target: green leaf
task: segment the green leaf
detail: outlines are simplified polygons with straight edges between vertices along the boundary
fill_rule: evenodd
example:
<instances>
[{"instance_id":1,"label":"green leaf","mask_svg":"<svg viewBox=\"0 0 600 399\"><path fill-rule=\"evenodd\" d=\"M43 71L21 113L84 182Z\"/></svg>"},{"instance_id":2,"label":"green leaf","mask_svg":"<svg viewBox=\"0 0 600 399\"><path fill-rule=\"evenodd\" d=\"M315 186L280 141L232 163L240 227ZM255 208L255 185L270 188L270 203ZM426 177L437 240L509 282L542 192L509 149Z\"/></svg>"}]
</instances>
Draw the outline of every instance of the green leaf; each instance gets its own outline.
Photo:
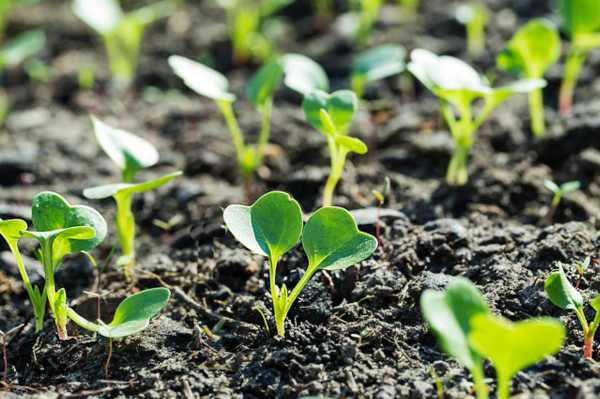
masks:
<instances>
[{"instance_id":1,"label":"green leaf","mask_svg":"<svg viewBox=\"0 0 600 399\"><path fill-rule=\"evenodd\" d=\"M330 94L317 90L305 96L303 103L303 107L306 119L317 130L324 132L325 128L322 122L321 115L321 110L325 110L329 116L338 134L346 134L353 120L354 114L358 107L358 100L354 92L347 90L342 90L334 92Z\"/></svg>"},{"instance_id":2,"label":"green leaf","mask_svg":"<svg viewBox=\"0 0 600 399\"><path fill-rule=\"evenodd\" d=\"M560 191L564 194L578 190L581 186L579 181L568 181L570 182L563 183L560 187Z\"/></svg>"},{"instance_id":3,"label":"green leaf","mask_svg":"<svg viewBox=\"0 0 600 399\"><path fill-rule=\"evenodd\" d=\"M560 188L557 184L550 180L544 180L544 186L549 190L554 193L557 193L561 191Z\"/></svg>"},{"instance_id":4,"label":"green leaf","mask_svg":"<svg viewBox=\"0 0 600 399\"><path fill-rule=\"evenodd\" d=\"M289 88L305 96L316 90L329 91L329 82L326 74L322 67L310 58L300 54L286 54L281 59L285 77L284 84Z\"/></svg>"},{"instance_id":5,"label":"green leaf","mask_svg":"<svg viewBox=\"0 0 600 399\"><path fill-rule=\"evenodd\" d=\"M324 207L315 212L308 220L304 228L302 243L309 261L309 268L315 267L326 270L337 270L349 267L369 257L377 247L377 240L371 235L358 230L355 220L347 210L337 207Z\"/></svg>"},{"instance_id":6,"label":"green leaf","mask_svg":"<svg viewBox=\"0 0 600 399\"><path fill-rule=\"evenodd\" d=\"M493 364L498 374L510 380L517 372L542 360L547 356L557 353L562 346L565 336L565 326L559 321L552 318L539 318L514 323L506 319L489 314L474 315L471 322L472 330L469 334L469 342L478 352L489 359Z\"/></svg>"},{"instance_id":7,"label":"green leaf","mask_svg":"<svg viewBox=\"0 0 600 399\"><path fill-rule=\"evenodd\" d=\"M348 136L341 136L339 135L335 137L336 143L347 150L353 152L357 153L361 155L367 153L368 149L366 144L360 139Z\"/></svg>"},{"instance_id":8,"label":"green leaf","mask_svg":"<svg viewBox=\"0 0 600 399\"><path fill-rule=\"evenodd\" d=\"M497 57L497 65L502 70L517 74L521 74L528 78L542 78L546 70L552 65L557 62L560 56L561 48L561 43L559 34L557 28L548 20L539 18L531 21L523 27L514 35L505 48Z\"/></svg>"},{"instance_id":9,"label":"green leaf","mask_svg":"<svg viewBox=\"0 0 600 399\"><path fill-rule=\"evenodd\" d=\"M107 34L113 31L121 21L124 15L118 0L75 0L72 5L73 12L77 16L84 22L101 34Z\"/></svg>"},{"instance_id":10,"label":"green leaf","mask_svg":"<svg viewBox=\"0 0 600 399\"><path fill-rule=\"evenodd\" d=\"M257 106L262 106L267 102L271 100L275 91L280 85L283 75L283 69L281 61L277 60L274 60L262 66L249 83L247 89L247 97Z\"/></svg>"},{"instance_id":11,"label":"green leaf","mask_svg":"<svg viewBox=\"0 0 600 399\"><path fill-rule=\"evenodd\" d=\"M91 116L96 137L100 145L106 154L123 170L130 170L134 172L154 165L158 162L159 158L158 152L152 144L136 135L126 131L109 126L95 117Z\"/></svg>"},{"instance_id":12,"label":"green leaf","mask_svg":"<svg viewBox=\"0 0 600 399\"><path fill-rule=\"evenodd\" d=\"M596 312L600 312L600 294L593 299L591 300L590 304L592 307Z\"/></svg>"},{"instance_id":13,"label":"green leaf","mask_svg":"<svg viewBox=\"0 0 600 399\"><path fill-rule=\"evenodd\" d=\"M41 192L34 197L32 207L32 217L33 225L37 231L29 234L46 233L46 238L63 241L53 244L70 252L88 251L100 244L104 239L107 233L107 226L105 220L97 211L90 207L81 205L71 206L61 195L51 192Z\"/></svg>"},{"instance_id":14,"label":"green leaf","mask_svg":"<svg viewBox=\"0 0 600 399\"><path fill-rule=\"evenodd\" d=\"M563 27L570 35L572 39L577 40L578 36L594 32L600 29L600 9L597 0L560 0L559 5L559 9L562 20Z\"/></svg>"},{"instance_id":15,"label":"green leaf","mask_svg":"<svg viewBox=\"0 0 600 399\"><path fill-rule=\"evenodd\" d=\"M275 262L284 254L294 247L298 242L302 233L302 212L299 204L285 192L274 191L261 196L252 206L231 205L224 210L224 220L227 227L238 241L251 251L268 257Z\"/></svg>"},{"instance_id":16,"label":"green leaf","mask_svg":"<svg viewBox=\"0 0 600 399\"><path fill-rule=\"evenodd\" d=\"M6 220L0 219L0 235L6 240L9 245L14 245L21 237L23 232L27 230L28 226L24 220L18 219L10 219Z\"/></svg>"},{"instance_id":17,"label":"green leaf","mask_svg":"<svg viewBox=\"0 0 600 399\"><path fill-rule=\"evenodd\" d=\"M561 265L559 266L559 270L551 273L546 280L544 285L544 289L551 302L558 307L565 310L575 310L583 305L584 301L582 296L576 288L570 283Z\"/></svg>"},{"instance_id":18,"label":"green leaf","mask_svg":"<svg viewBox=\"0 0 600 399\"><path fill-rule=\"evenodd\" d=\"M101 326L96 332L108 338L119 338L135 334L141 331L147 327L151 318L160 312L168 303L170 296L170 291L165 288L161 287L144 290L127 298L120 303L115 312L113 319L110 324Z\"/></svg>"},{"instance_id":19,"label":"green leaf","mask_svg":"<svg viewBox=\"0 0 600 399\"><path fill-rule=\"evenodd\" d=\"M37 30L35 31L29 31L22 34L13 39L0 49L0 65L3 67L14 67L20 64L28 58L42 51L46 45L46 34L42 31Z\"/></svg>"},{"instance_id":20,"label":"green leaf","mask_svg":"<svg viewBox=\"0 0 600 399\"><path fill-rule=\"evenodd\" d=\"M183 174L181 171L178 171L146 182L135 184L122 183L105 185L86 189L83 192L84 196L89 199L102 199L114 196L118 194L131 194L145 192L153 190L164 185Z\"/></svg>"},{"instance_id":21,"label":"green leaf","mask_svg":"<svg viewBox=\"0 0 600 399\"><path fill-rule=\"evenodd\" d=\"M405 68L405 64L404 60L406 56L406 51L402 46L396 45L381 45L359 54L355 60L352 67L352 77L362 77L366 82L370 82L386 78L401 73Z\"/></svg>"},{"instance_id":22,"label":"green leaf","mask_svg":"<svg viewBox=\"0 0 600 399\"><path fill-rule=\"evenodd\" d=\"M228 91L229 85L227 78L217 71L202 64L180 56L174 55L168 58L168 62L176 75L180 77L189 88L200 95L216 101L235 102L236 96Z\"/></svg>"},{"instance_id":23,"label":"green leaf","mask_svg":"<svg viewBox=\"0 0 600 399\"><path fill-rule=\"evenodd\" d=\"M471 329L470 322L473 316L480 314L488 314L489 310L486 301L479 291L469 280L462 278L454 278L445 291L425 290L421 297L420 303L423 316L436 335L440 346L444 351L458 360L461 364L470 369L480 362L480 358L469 343L468 336Z\"/></svg>"}]
</instances>

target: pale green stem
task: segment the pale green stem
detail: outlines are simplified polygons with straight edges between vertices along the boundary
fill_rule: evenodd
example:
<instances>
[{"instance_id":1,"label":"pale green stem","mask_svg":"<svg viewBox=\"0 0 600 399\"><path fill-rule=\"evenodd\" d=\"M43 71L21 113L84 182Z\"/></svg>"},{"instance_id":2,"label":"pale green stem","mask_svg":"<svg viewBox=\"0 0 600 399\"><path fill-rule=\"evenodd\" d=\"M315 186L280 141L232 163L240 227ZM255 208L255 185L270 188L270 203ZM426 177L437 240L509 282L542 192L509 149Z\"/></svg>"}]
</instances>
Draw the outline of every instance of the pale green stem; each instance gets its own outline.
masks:
<instances>
[{"instance_id":1,"label":"pale green stem","mask_svg":"<svg viewBox=\"0 0 600 399\"><path fill-rule=\"evenodd\" d=\"M568 52L563 79L560 89L559 98L559 106L560 114L564 116L570 112L572 105L574 92L580 72L586 57L586 53L575 48L573 48Z\"/></svg>"},{"instance_id":2,"label":"pale green stem","mask_svg":"<svg viewBox=\"0 0 600 399\"><path fill-rule=\"evenodd\" d=\"M497 371L497 399L510 399L511 382L511 378L504 375L504 373Z\"/></svg>"},{"instance_id":3,"label":"pale green stem","mask_svg":"<svg viewBox=\"0 0 600 399\"><path fill-rule=\"evenodd\" d=\"M67 339L68 336L66 328L66 324L64 324L57 318L55 305L56 291L54 276L55 266L53 260L53 253L52 248L53 242L50 240L46 240L41 243L42 257L42 261L44 270L45 278L44 292L46 293L48 300L50 309L51 309L57 330L58 337L62 340Z\"/></svg>"},{"instance_id":4,"label":"pale green stem","mask_svg":"<svg viewBox=\"0 0 600 399\"><path fill-rule=\"evenodd\" d=\"M71 320L76 324L81 327L92 332L97 332L100 326L98 324L91 322L78 314L73 309L69 307L67 310L67 315L69 318Z\"/></svg>"},{"instance_id":5,"label":"pale green stem","mask_svg":"<svg viewBox=\"0 0 600 399\"><path fill-rule=\"evenodd\" d=\"M336 187L343 174L343 172L347 154L347 150L338 148L332 135L326 135L331 158L331 170L323 191L323 207L331 206L333 202L333 195Z\"/></svg>"},{"instance_id":6,"label":"pale green stem","mask_svg":"<svg viewBox=\"0 0 600 399\"><path fill-rule=\"evenodd\" d=\"M529 93L529 104L531 123L531 128L534 136L539 137L543 136L545 129L544 102L543 104L543 93L541 89L536 89Z\"/></svg>"},{"instance_id":7,"label":"pale green stem","mask_svg":"<svg viewBox=\"0 0 600 399\"><path fill-rule=\"evenodd\" d=\"M133 196L130 192L123 194L118 194L114 196L117 206L116 223L119 242L121 246L122 255L119 262L123 269L124 275L128 281L132 281L135 273L135 231L136 229L134 216L132 210L132 204Z\"/></svg>"},{"instance_id":8,"label":"pale green stem","mask_svg":"<svg viewBox=\"0 0 600 399\"><path fill-rule=\"evenodd\" d=\"M489 394L489 390L485 382L485 375L484 377L482 362L478 360L470 371L473 379L476 396L477 399L487 399Z\"/></svg>"},{"instance_id":9,"label":"pale green stem","mask_svg":"<svg viewBox=\"0 0 600 399\"><path fill-rule=\"evenodd\" d=\"M223 114L224 118L229 130L236 153L237 158L239 167L242 172L243 170L243 163L245 148L244 139L241 130L239 126L232 107L232 102L228 101L216 101L221 110Z\"/></svg>"}]
</instances>

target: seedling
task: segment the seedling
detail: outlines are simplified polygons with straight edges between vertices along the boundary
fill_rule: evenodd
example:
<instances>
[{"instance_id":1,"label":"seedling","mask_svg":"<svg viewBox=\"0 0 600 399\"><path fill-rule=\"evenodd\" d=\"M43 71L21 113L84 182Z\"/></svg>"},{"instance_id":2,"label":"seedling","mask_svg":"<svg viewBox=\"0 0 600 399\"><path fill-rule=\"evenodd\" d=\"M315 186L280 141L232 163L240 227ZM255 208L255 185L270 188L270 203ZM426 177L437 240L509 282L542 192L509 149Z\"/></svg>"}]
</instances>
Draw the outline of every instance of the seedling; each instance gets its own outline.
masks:
<instances>
[{"instance_id":1,"label":"seedling","mask_svg":"<svg viewBox=\"0 0 600 399\"><path fill-rule=\"evenodd\" d=\"M420 299L422 315L437 337L440 347L470 371L473 379L475 392L478 399L486 399L488 395L488 388L484 382L483 360L479 353L474 349L468 338L472 330L470 321L474 316L490 314L487 303L479 291L470 281L463 278L455 278L443 292L432 290L425 290Z\"/></svg>"},{"instance_id":2,"label":"seedling","mask_svg":"<svg viewBox=\"0 0 600 399\"><path fill-rule=\"evenodd\" d=\"M303 55L291 53L280 57L284 72L284 82L285 86L304 96L309 94L315 90L329 91L329 80L326 73L322 67L313 60Z\"/></svg>"},{"instance_id":3,"label":"seedling","mask_svg":"<svg viewBox=\"0 0 600 399\"><path fill-rule=\"evenodd\" d=\"M479 314L472 317L469 338L470 345L483 356L489 359L496 369L497 383L497 399L509 399L512 379L517 372L542 360L546 357L557 353L563 345L566 333L564 325L558 320L551 318L541 318L531 319L519 322L512 322L506 319L490 314Z\"/></svg>"},{"instance_id":4,"label":"seedling","mask_svg":"<svg viewBox=\"0 0 600 399\"><path fill-rule=\"evenodd\" d=\"M446 179L448 184L458 186L466 184L468 180L468 158L475 139L475 133L482 124L491 114L495 108L512 96L519 93L527 93L545 86L546 82L542 80L520 80L507 85L494 88L470 66L457 58L446 56L438 56L426 50L416 49L411 54L411 61L408 66L409 71L425 86L439 98L441 111L452 135L455 145L454 152L449 164ZM477 99L482 99L484 104L479 114L475 115L472 109L473 102ZM458 120L455 114L455 110L458 114Z\"/></svg>"},{"instance_id":5,"label":"seedling","mask_svg":"<svg viewBox=\"0 0 600 399\"><path fill-rule=\"evenodd\" d=\"M600 47L600 10L597 0L560 0L559 5L559 9L562 19L562 26L570 38L571 42L566 61L563 79L560 90L559 101L559 107L561 115L565 115L569 113L572 107L574 91L580 73L587 56L590 51Z\"/></svg>"},{"instance_id":6,"label":"seedling","mask_svg":"<svg viewBox=\"0 0 600 399\"><path fill-rule=\"evenodd\" d=\"M483 54L485 47L485 30L489 16L488 8L480 1L474 0L467 4L462 5L456 9L456 19L466 27L467 39L467 49L470 56L474 58L478 57Z\"/></svg>"},{"instance_id":7,"label":"seedling","mask_svg":"<svg viewBox=\"0 0 600 399\"><path fill-rule=\"evenodd\" d=\"M268 27L269 18L278 11L294 0L218 0L218 4L225 9L227 16L227 25L232 46L234 60L238 63L242 63L253 59L263 62L273 55L273 51L272 45L268 37L265 33Z\"/></svg>"},{"instance_id":8,"label":"seedling","mask_svg":"<svg viewBox=\"0 0 600 399\"><path fill-rule=\"evenodd\" d=\"M519 30L506 45L505 49L497 56L497 63L499 68L528 79L542 79L547 69L559 60L561 49L561 40L557 29L550 21L543 19L536 19L531 21ZM545 128L543 94L541 88L529 92L529 106L531 121L531 128L534 135L539 137L543 135Z\"/></svg>"},{"instance_id":9,"label":"seedling","mask_svg":"<svg viewBox=\"0 0 600 399\"><path fill-rule=\"evenodd\" d=\"M584 259L584 261L576 264L576 271L578 274L578 278L575 287L577 289L579 289L581 281L584 279L584 274L586 270L589 266L591 262L591 257L589 256Z\"/></svg>"},{"instance_id":10,"label":"seedling","mask_svg":"<svg viewBox=\"0 0 600 399\"><path fill-rule=\"evenodd\" d=\"M406 50L401 46L397 45L383 45L371 49L359 54L353 63L351 78L351 87L359 99L362 98L365 86L371 82L384 79L402 73L405 69Z\"/></svg>"},{"instance_id":11,"label":"seedling","mask_svg":"<svg viewBox=\"0 0 600 399\"><path fill-rule=\"evenodd\" d=\"M159 156L154 146L145 140L129 132L111 127L93 116L92 120L95 130L96 138L105 152L121 170L122 176L122 183L105 185L84 190L84 196L89 199L102 199L112 197L115 201L117 206L116 223L118 237L122 253L117 262L123 269L124 275L128 281L133 281L135 273L135 234L136 228L134 215L132 209L133 198L135 194L146 192L159 188L182 174L183 173L179 171L142 183L133 183L136 173L142 169L152 166L158 162Z\"/></svg>"},{"instance_id":12,"label":"seedling","mask_svg":"<svg viewBox=\"0 0 600 399\"><path fill-rule=\"evenodd\" d=\"M377 203L376 230L376 238L378 243L381 244L380 237L380 229L381 231L380 218L381 208L385 202L391 190L391 182L389 177L385 177L385 181L384 183L383 190L379 191L377 190L373 190L372 193L375 198Z\"/></svg>"},{"instance_id":13,"label":"seedling","mask_svg":"<svg viewBox=\"0 0 600 399\"><path fill-rule=\"evenodd\" d=\"M331 162L331 169L323 191L323 206L327 207L332 205L333 194L336 186L342 176L348 154L352 152L364 155L367 151L367 147L360 139L348 136L348 132L351 125L354 114L358 107L358 99L352 91L344 90L334 92L330 94L316 90L304 97L303 106L306 119L311 125L325 136L329 150Z\"/></svg>"},{"instance_id":14,"label":"seedling","mask_svg":"<svg viewBox=\"0 0 600 399\"><path fill-rule=\"evenodd\" d=\"M112 74L118 83L128 84L134 79L138 63L142 39L145 31L151 24L173 13L176 6L176 0L168 0L160 1L127 13L122 10L118 0L74 0L72 7L75 14L85 23L100 35L104 44Z\"/></svg>"},{"instance_id":15,"label":"seedling","mask_svg":"<svg viewBox=\"0 0 600 399\"><path fill-rule=\"evenodd\" d=\"M553 223L556 212L561 201L564 196L571 192L578 190L580 187L580 181L571 181L564 183L560 186L553 182L554 181L546 180L544 182L544 186L553 193L551 203L548 211L546 215L546 219L549 224Z\"/></svg>"},{"instance_id":16,"label":"seedling","mask_svg":"<svg viewBox=\"0 0 600 399\"><path fill-rule=\"evenodd\" d=\"M383 0L352 0L351 4L357 15L357 26L354 37L355 43L360 47L365 46L373 28L373 26L377 19L379 14L379 11L383 3Z\"/></svg>"},{"instance_id":17,"label":"seedling","mask_svg":"<svg viewBox=\"0 0 600 399\"><path fill-rule=\"evenodd\" d=\"M589 302L596 313L592 322L588 323L584 310L584 299L580 292L569 281L562 267L560 265L558 271L552 272L545 281L544 289L548 297L553 304L562 309L575 312L583 330L584 343L583 350L585 359L592 359L593 345L596 332L600 323L600 294Z\"/></svg>"},{"instance_id":18,"label":"seedling","mask_svg":"<svg viewBox=\"0 0 600 399\"><path fill-rule=\"evenodd\" d=\"M298 202L285 193L276 191L265 194L251 206L231 205L224 210L224 220L227 227L238 241L254 253L268 257L270 265L269 272L269 283L277 332L280 337L285 335L285 320L289 311L302 290L318 270L328 271L343 270L369 257L377 247L377 240L369 234L359 231L351 214L343 208L333 207L324 207L313 213L303 227L302 212ZM304 274L290 292L284 283L280 288L276 284L276 271L278 263L284 255L297 245L301 237L304 251L308 259L308 265Z\"/></svg>"}]
</instances>

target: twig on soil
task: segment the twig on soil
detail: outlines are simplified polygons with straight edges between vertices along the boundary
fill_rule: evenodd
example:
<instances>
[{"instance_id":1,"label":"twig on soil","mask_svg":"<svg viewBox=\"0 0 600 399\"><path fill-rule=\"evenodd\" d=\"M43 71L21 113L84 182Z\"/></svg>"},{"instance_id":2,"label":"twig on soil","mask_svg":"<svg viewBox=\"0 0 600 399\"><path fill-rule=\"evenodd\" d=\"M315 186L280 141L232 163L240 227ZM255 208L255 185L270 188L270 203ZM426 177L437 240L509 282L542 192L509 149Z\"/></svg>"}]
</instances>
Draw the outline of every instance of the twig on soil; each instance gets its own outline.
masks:
<instances>
[{"instance_id":1,"label":"twig on soil","mask_svg":"<svg viewBox=\"0 0 600 399\"><path fill-rule=\"evenodd\" d=\"M109 375L110 360L111 361L113 347L112 349L112 338L108 338L107 351L108 352L106 361L104 366L105 376L107 379Z\"/></svg>"},{"instance_id":2,"label":"twig on soil","mask_svg":"<svg viewBox=\"0 0 600 399\"><path fill-rule=\"evenodd\" d=\"M9 370L8 357L8 353L7 349L10 338L20 332L25 325L21 324L6 332L0 331L0 335L2 338L2 345L3 367L3 378L2 383L6 388L10 388L10 384L8 382L8 374Z\"/></svg>"}]
</instances>

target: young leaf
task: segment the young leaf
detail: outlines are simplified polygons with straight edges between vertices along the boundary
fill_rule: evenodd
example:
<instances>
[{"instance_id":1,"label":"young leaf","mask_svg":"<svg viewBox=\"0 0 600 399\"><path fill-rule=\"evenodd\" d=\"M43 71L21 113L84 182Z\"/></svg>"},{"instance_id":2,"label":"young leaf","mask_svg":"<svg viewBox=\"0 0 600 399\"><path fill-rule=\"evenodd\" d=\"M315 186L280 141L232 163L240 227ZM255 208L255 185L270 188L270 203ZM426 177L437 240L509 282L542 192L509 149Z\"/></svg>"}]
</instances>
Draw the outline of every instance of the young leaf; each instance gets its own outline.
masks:
<instances>
[{"instance_id":1,"label":"young leaf","mask_svg":"<svg viewBox=\"0 0 600 399\"><path fill-rule=\"evenodd\" d=\"M38 233L57 231L57 236L69 241L69 249L72 251L88 251L95 247L103 241L107 233L107 226L105 220L97 211L90 207L81 205L73 206L68 203L62 196L52 192L43 192L36 195L33 200L32 207L32 218L33 224Z\"/></svg>"},{"instance_id":2,"label":"young leaf","mask_svg":"<svg viewBox=\"0 0 600 399\"><path fill-rule=\"evenodd\" d=\"M543 185L549 190L554 193L556 193L560 192L560 188L557 184L550 180L544 180Z\"/></svg>"},{"instance_id":3,"label":"young leaf","mask_svg":"<svg viewBox=\"0 0 600 399\"><path fill-rule=\"evenodd\" d=\"M432 290L423 291L420 302L422 314L436 335L440 346L444 351L455 358L463 365L469 369L473 369L480 360L479 356L469 343L468 338L471 328L470 321L476 315L489 313L487 303L479 291L469 280L455 277L444 292Z\"/></svg>"},{"instance_id":4,"label":"young leaf","mask_svg":"<svg viewBox=\"0 0 600 399\"><path fill-rule=\"evenodd\" d=\"M335 142L339 145L343 147L348 151L357 153L361 155L367 153L368 149L366 144L361 140L357 138L348 136L343 136L339 135L335 137Z\"/></svg>"},{"instance_id":5,"label":"young leaf","mask_svg":"<svg viewBox=\"0 0 600 399\"><path fill-rule=\"evenodd\" d=\"M352 68L352 84L353 90L360 98L363 88L367 83L383 79L401 73L405 68L405 63L406 51L402 46L396 45L382 45L366 51L362 53L354 60Z\"/></svg>"},{"instance_id":6,"label":"young leaf","mask_svg":"<svg viewBox=\"0 0 600 399\"><path fill-rule=\"evenodd\" d=\"M558 307L565 310L575 310L583 305L584 301L582 296L576 288L572 286L565 274L562 266L559 266L559 270L551 273L546 280L544 285L544 289L551 302Z\"/></svg>"},{"instance_id":7,"label":"young leaf","mask_svg":"<svg viewBox=\"0 0 600 399\"><path fill-rule=\"evenodd\" d=\"M38 53L44 49L46 45L46 34L42 31L37 30L25 32L9 42L0 49L0 68L9 67L14 67L20 64L28 58Z\"/></svg>"},{"instance_id":8,"label":"young leaf","mask_svg":"<svg viewBox=\"0 0 600 399\"><path fill-rule=\"evenodd\" d=\"M317 267L323 270L338 270L347 268L367 258L374 252L377 246L377 240L371 235L358 230L355 220L347 210L337 207L326 207L320 209L309 218L304 229L302 240L303 247L309 260L309 268Z\"/></svg>"},{"instance_id":9,"label":"young leaf","mask_svg":"<svg viewBox=\"0 0 600 399\"><path fill-rule=\"evenodd\" d=\"M26 231L28 227L26 221L19 219L12 219L4 220L0 219L0 235L6 240L9 245L13 245L22 237L22 232Z\"/></svg>"},{"instance_id":10,"label":"young leaf","mask_svg":"<svg viewBox=\"0 0 600 399\"><path fill-rule=\"evenodd\" d=\"M109 126L95 117L91 116L96 137L100 145L106 154L123 170L130 170L135 171L155 165L159 159L159 154L155 147L147 141L129 132Z\"/></svg>"},{"instance_id":11,"label":"young leaf","mask_svg":"<svg viewBox=\"0 0 600 399\"><path fill-rule=\"evenodd\" d=\"M247 97L257 106L262 106L273 97L273 94L280 84L283 76L283 68L281 62L278 60L274 60L262 66L249 83L247 89Z\"/></svg>"},{"instance_id":12,"label":"young leaf","mask_svg":"<svg viewBox=\"0 0 600 399\"><path fill-rule=\"evenodd\" d=\"M471 322L472 330L469 334L469 342L476 350L491 361L496 369L499 381L504 380L509 381L518 371L534 364L548 356L554 354L560 350L565 337L565 326L559 321L552 318L539 318L514 323L506 319L489 314L480 314L474 316Z\"/></svg>"},{"instance_id":13,"label":"young leaf","mask_svg":"<svg viewBox=\"0 0 600 399\"><path fill-rule=\"evenodd\" d=\"M298 242L302 233L302 212L299 204L286 193L275 191L261 196L252 206L230 205L224 211L225 224L237 240L252 252L266 256L276 261L284 254L294 247Z\"/></svg>"},{"instance_id":14,"label":"young leaf","mask_svg":"<svg viewBox=\"0 0 600 399\"><path fill-rule=\"evenodd\" d=\"M99 33L102 34L107 34L113 31L117 26L123 17L123 12L119 3L117 0L75 0L72 7L73 11L80 19Z\"/></svg>"},{"instance_id":15,"label":"young leaf","mask_svg":"<svg viewBox=\"0 0 600 399\"><path fill-rule=\"evenodd\" d=\"M228 91L229 84L227 78L220 73L202 64L178 55L169 56L168 62L175 74L179 76L190 89L200 95L216 101L235 102L236 96Z\"/></svg>"},{"instance_id":16,"label":"young leaf","mask_svg":"<svg viewBox=\"0 0 600 399\"><path fill-rule=\"evenodd\" d=\"M563 183L560 187L560 189L563 194L563 195L574 191L578 190L581 186L579 181L568 181L570 182Z\"/></svg>"},{"instance_id":17,"label":"young leaf","mask_svg":"<svg viewBox=\"0 0 600 399\"><path fill-rule=\"evenodd\" d=\"M286 54L281 59L285 77L284 84L289 88L305 96L316 90L329 91L329 82L326 74L322 67L310 58L300 54Z\"/></svg>"},{"instance_id":18,"label":"young leaf","mask_svg":"<svg viewBox=\"0 0 600 399\"><path fill-rule=\"evenodd\" d=\"M168 303L170 296L170 291L165 288L161 287L144 290L127 298L120 303L116 310L112 321L107 325L101 325L97 331L99 334L108 338L119 338L132 335L141 331L147 327L151 318L160 312Z\"/></svg>"},{"instance_id":19,"label":"young leaf","mask_svg":"<svg viewBox=\"0 0 600 399\"><path fill-rule=\"evenodd\" d=\"M559 6L564 28L575 42L578 37L584 37L588 34L596 32L600 27L600 10L596 0L560 0Z\"/></svg>"},{"instance_id":20,"label":"young leaf","mask_svg":"<svg viewBox=\"0 0 600 399\"><path fill-rule=\"evenodd\" d=\"M337 133L346 134L353 120L354 114L358 107L358 100L354 92L347 90L342 90L334 92L331 94L316 90L306 96L305 97L302 105L307 119L314 128L322 132L326 130L321 118L321 110L325 110L331 119L331 121L335 127Z\"/></svg>"},{"instance_id":21,"label":"young leaf","mask_svg":"<svg viewBox=\"0 0 600 399\"><path fill-rule=\"evenodd\" d=\"M162 186L171 181L177 177L182 175L182 171L178 171L146 182L135 184L121 183L105 185L86 189L83 192L84 196L89 199L102 199L111 197L120 194L132 194L150 191Z\"/></svg>"},{"instance_id":22,"label":"young leaf","mask_svg":"<svg viewBox=\"0 0 600 399\"><path fill-rule=\"evenodd\" d=\"M498 55L497 60L498 67L503 70L522 75L529 78L542 78L546 70L552 65L557 62L560 56L561 48L561 43L559 34L557 28L549 21L541 18L532 20L518 31L508 43L505 49Z\"/></svg>"}]
</instances>

